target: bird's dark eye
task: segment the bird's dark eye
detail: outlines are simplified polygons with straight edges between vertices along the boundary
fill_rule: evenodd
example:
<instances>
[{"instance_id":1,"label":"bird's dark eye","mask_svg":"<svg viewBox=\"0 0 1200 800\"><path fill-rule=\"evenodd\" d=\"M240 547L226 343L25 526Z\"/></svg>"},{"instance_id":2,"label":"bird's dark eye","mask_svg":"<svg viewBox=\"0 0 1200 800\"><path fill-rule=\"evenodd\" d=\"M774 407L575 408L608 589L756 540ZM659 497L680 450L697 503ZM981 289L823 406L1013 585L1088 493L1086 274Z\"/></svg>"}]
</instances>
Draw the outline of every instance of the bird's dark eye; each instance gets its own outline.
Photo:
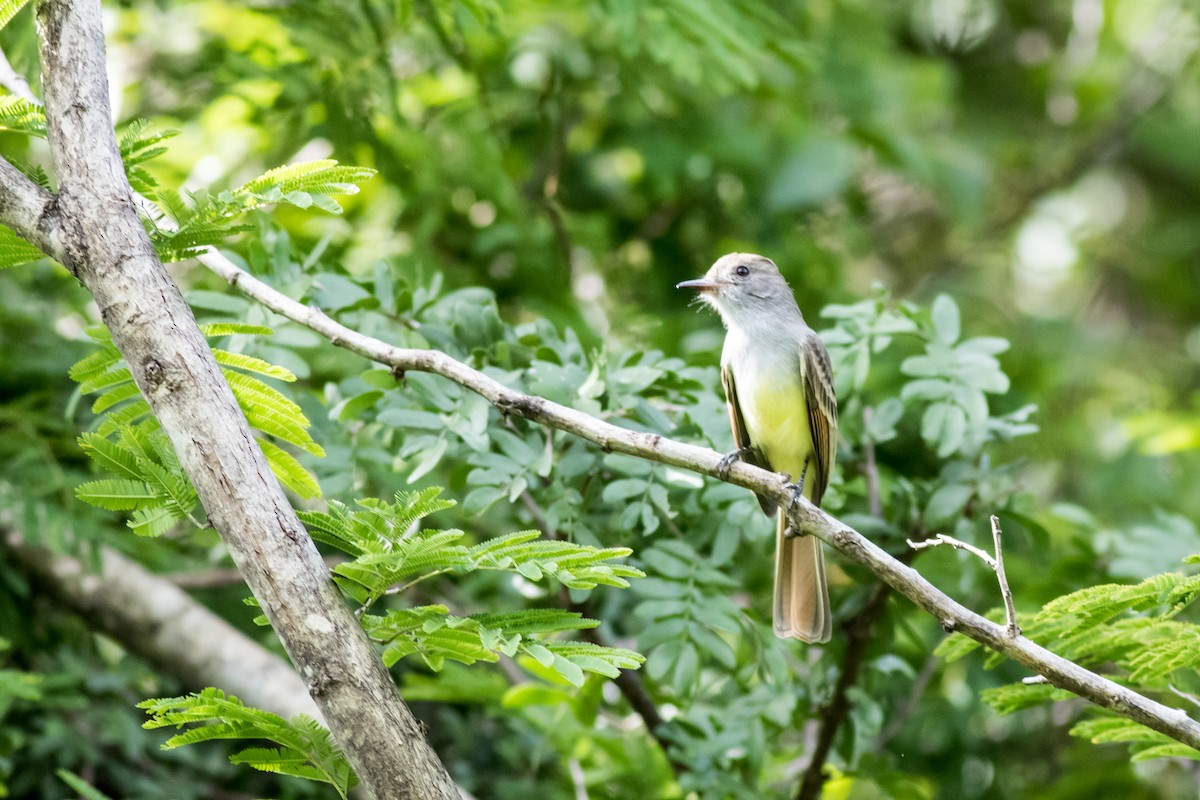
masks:
<instances>
[{"instance_id":1,"label":"bird's dark eye","mask_svg":"<svg viewBox=\"0 0 1200 800\"><path fill-rule=\"evenodd\" d=\"M736 267L735 271L738 276L744 277L749 275L750 271L748 267L744 265L740 265Z\"/></svg>"}]
</instances>

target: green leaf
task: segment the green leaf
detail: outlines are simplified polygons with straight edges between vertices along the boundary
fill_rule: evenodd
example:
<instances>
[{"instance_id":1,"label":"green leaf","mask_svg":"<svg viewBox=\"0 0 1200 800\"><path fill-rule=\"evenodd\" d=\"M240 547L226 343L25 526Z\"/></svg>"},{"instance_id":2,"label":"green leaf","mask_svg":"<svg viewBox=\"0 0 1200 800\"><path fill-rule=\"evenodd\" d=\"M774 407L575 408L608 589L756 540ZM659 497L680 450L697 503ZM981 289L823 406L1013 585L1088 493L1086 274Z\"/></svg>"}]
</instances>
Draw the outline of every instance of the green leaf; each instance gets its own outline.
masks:
<instances>
[{"instance_id":1,"label":"green leaf","mask_svg":"<svg viewBox=\"0 0 1200 800\"><path fill-rule=\"evenodd\" d=\"M1019 683L985 689L981 694L981 698L999 714L1006 715L1054 700L1072 696L1070 692L1064 692L1048 684L1037 684L1029 685Z\"/></svg>"},{"instance_id":2,"label":"green leaf","mask_svg":"<svg viewBox=\"0 0 1200 800\"><path fill-rule=\"evenodd\" d=\"M118 480L90 482L76 489L79 499L109 510L134 511L128 525L138 536L159 536L178 522L190 518L199 501L173 449L132 380L132 376L105 331L94 336L101 344L100 349L74 364L68 372L85 393L101 393L92 408L103 417L96 431L81 435L79 445L95 463ZM244 370L284 380L296 379L290 371L250 356L214 349L214 357L225 366L224 373L251 425L318 456L324 453L307 432L310 424L298 405L254 376L236 370ZM305 470L294 457L275 444L264 439L259 442L271 468L285 486L306 499L320 496L320 489L312 475ZM204 327L205 335L258 334L270 329L238 323L220 323ZM135 130L131 132L132 142L149 141Z\"/></svg>"},{"instance_id":3,"label":"green leaf","mask_svg":"<svg viewBox=\"0 0 1200 800\"><path fill-rule=\"evenodd\" d=\"M949 663L959 659L981 647L979 643L961 634L952 634L940 643L934 650L934 656L942 659Z\"/></svg>"},{"instance_id":4,"label":"green leaf","mask_svg":"<svg viewBox=\"0 0 1200 800\"><path fill-rule=\"evenodd\" d=\"M143 481L143 474L138 455L131 450L96 433L85 433L80 436L78 441L82 449L103 468L112 473L133 481Z\"/></svg>"},{"instance_id":5,"label":"green leaf","mask_svg":"<svg viewBox=\"0 0 1200 800\"><path fill-rule=\"evenodd\" d=\"M133 381L132 374L127 367L115 365L108 370L94 375L80 382L81 391L85 393L92 393L131 382Z\"/></svg>"},{"instance_id":6,"label":"green leaf","mask_svg":"<svg viewBox=\"0 0 1200 800\"><path fill-rule=\"evenodd\" d=\"M736 655L732 647L723 639L710 629L701 624L693 623L687 627L689 634L693 641L709 655L722 664L726 669L733 670L737 667Z\"/></svg>"},{"instance_id":7,"label":"green leaf","mask_svg":"<svg viewBox=\"0 0 1200 800\"><path fill-rule=\"evenodd\" d=\"M47 257L41 250L24 240L8 227L0 225L0 269L21 265Z\"/></svg>"},{"instance_id":8,"label":"green leaf","mask_svg":"<svg viewBox=\"0 0 1200 800\"><path fill-rule=\"evenodd\" d=\"M58 769L54 773L75 792L77 793L82 800L111 800L108 796L102 793L76 775L64 769Z\"/></svg>"},{"instance_id":9,"label":"green leaf","mask_svg":"<svg viewBox=\"0 0 1200 800\"><path fill-rule=\"evenodd\" d=\"M1181 743L1175 742L1169 742L1141 748L1132 754L1131 762L1135 763L1158 758L1184 758L1192 760L1200 760L1200 751Z\"/></svg>"},{"instance_id":10,"label":"green leaf","mask_svg":"<svg viewBox=\"0 0 1200 800\"><path fill-rule=\"evenodd\" d=\"M938 457L944 458L958 451L962 445L966 429L966 415L961 407L952 403L936 403L927 409L922 419L921 436L930 444L936 446Z\"/></svg>"},{"instance_id":11,"label":"green leaf","mask_svg":"<svg viewBox=\"0 0 1200 800\"><path fill-rule=\"evenodd\" d=\"M15 95L10 94L0 98L0 129L42 138L46 137L46 127L44 111L41 107ZM0 28L7 24L13 14L23 6L27 0L0 0Z\"/></svg>"},{"instance_id":12,"label":"green leaf","mask_svg":"<svg viewBox=\"0 0 1200 800\"><path fill-rule=\"evenodd\" d=\"M141 398L140 390L132 381L114 387L103 392L92 405L92 413L101 414L118 405L127 401Z\"/></svg>"},{"instance_id":13,"label":"green leaf","mask_svg":"<svg viewBox=\"0 0 1200 800\"><path fill-rule=\"evenodd\" d=\"M182 517L172 513L164 506L156 506L151 508L143 508L135 510L130 516L127 525L136 535L144 537L155 537L163 535L175 525Z\"/></svg>"},{"instance_id":14,"label":"green leaf","mask_svg":"<svg viewBox=\"0 0 1200 800\"><path fill-rule=\"evenodd\" d=\"M275 168L235 190L234 194L247 193L263 194L273 189L279 190L286 197L287 193L300 192L331 194L355 194L358 190L358 185L374 176L375 170L363 167L341 166L335 160L318 160Z\"/></svg>"},{"instance_id":15,"label":"green leaf","mask_svg":"<svg viewBox=\"0 0 1200 800\"><path fill-rule=\"evenodd\" d=\"M613 481L606 485L602 493L602 499L608 503L620 503L634 497L639 497L646 493L649 485L645 480L627 478Z\"/></svg>"},{"instance_id":16,"label":"green leaf","mask_svg":"<svg viewBox=\"0 0 1200 800\"><path fill-rule=\"evenodd\" d=\"M114 345L100 348L74 364L68 371L68 376L76 382L81 383L108 371L120 361L121 357Z\"/></svg>"},{"instance_id":17,"label":"green leaf","mask_svg":"<svg viewBox=\"0 0 1200 800\"><path fill-rule=\"evenodd\" d=\"M293 775L332 785L345 798L358 781L345 757L326 729L304 714L288 720L269 712L245 706L238 698L211 688L185 696L147 700L137 705L150 716L143 726L150 729L196 725L183 733L171 737L162 747L167 750L217 739L264 740L278 746L274 748L257 747L244 750L231 758L236 763L244 763L264 771Z\"/></svg>"},{"instance_id":18,"label":"green leaf","mask_svg":"<svg viewBox=\"0 0 1200 800\"><path fill-rule=\"evenodd\" d=\"M231 763L250 766L264 772L288 775L318 782L329 782L320 770L310 764L306 756L290 749L274 748L247 748L229 757Z\"/></svg>"},{"instance_id":19,"label":"green leaf","mask_svg":"<svg viewBox=\"0 0 1200 800\"><path fill-rule=\"evenodd\" d=\"M243 354L233 353L213 347L212 352L217 362L222 365L247 372L251 372L293 383L297 377L290 371L283 367L271 364L261 359Z\"/></svg>"},{"instance_id":20,"label":"green leaf","mask_svg":"<svg viewBox=\"0 0 1200 800\"><path fill-rule=\"evenodd\" d=\"M312 438L308 431L311 424L298 405L278 391L252 376L228 369L222 369L224 374L250 424L261 431L281 439L319 457L324 456L324 450Z\"/></svg>"},{"instance_id":21,"label":"green leaf","mask_svg":"<svg viewBox=\"0 0 1200 800\"><path fill-rule=\"evenodd\" d=\"M561 688L530 682L518 684L507 689L504 693L501 704L506 708L516 709L539 705L554 706L560 706L569 702L571 698L571 693Z\"/></svg>"},{"instance_id":22,"label":"green leaf","mask_svg":"<svg viewBox=\"0 0 1200 800\"><path fill-rule=\"evenodd\" d=\"M582 669L574 662L556 654L553 657L552 665L555 670L574 686L579 687L583 685L584 679L584 674Z\"/></svg>"},{"instance_id":23,"label":"green leaf","mask_svg":"<svg viewBox=\"0 0 1200 800\"><path fill-rule=\"evenodd\" d=\"M273 473L287 489L304 499L314 499L322 496L321 488L314 476L292 455L268 440L259 438L257 441L264 454Z\"/></svg>"},{"instance_id":24,"label":"green leaf","mask_svg":"<svg viewBox=\"0 0 1200 800\"><path fill-rule=\"evenodd\" d=\"M406 480L410 483L414 483L437 466L449 446L449 441L444 436L437 439L434 445L425 450Z\"/></svg>"},{"instance_id":25,"label":"green leaf","mask_svg":"<svg viewBox=\"0 0 1200 800\"><path fill-rule=\"evenodd\" d=\"M375 419L382 424L402 428L414 428L435 431L443 431L446 427L446 422L441 416L435 413L413 409L404 409L392 408L381 411Z\"/></svg>"},{"instance_id":26,"label":"green leaf","mask_svg":"<svg viewBox=\"0 0 1200 800\"><path fill-rule=\"evenodd\" d=\"M672 685L677 695L682 696L690 696L694 690L699 671L699 655L695 645L686 642L682 647L674 667Z\"/></svg>"},{"instance_id":27,"label":"green leaf","mask_svg":"<svg viewBox=\"0 0 1200 800\"><path fill-rule=\"evenodd\" d=\"M686 580L693 573L695 566L694 562L675 553L671 553L665 549L653 547L643 551L640 557L653 574L658 574L668 578L679 580Z\"/></svg>"},{"instance_id":28,"label":"green leaf","mask_svg":"<svg viewBox=\"0 0 1200 800\"><path fill-rule=\"evenodd\" d=\"M384 392L376 389L367 391L346 399L333 407L330 411L330 416L340 422L346 422L358 419L366 410L372 407L384 396Z\"/></svg>"},{"instance_id":29,"label":"green leaf","mask_svg":"<svg viewBox=\"0 0 1200 800\"><path fill-rule=\"evenodd\" d=\"M902 399L895 397L889 397L873 409L866 427L865 434L873 441L880 444L891 440L897 435L896 428L904 413L904 405Z\"/></svg>"},{"instance_id":30,"label":"green leaf","mask_svg":"<svg viewBox=\"0 0 1200 800\"><path fill-rule=\"evenodd\" d=\"M211 338L223 337L230 335L272 335L274 332L272 328L266 326L232 322L219 322L200 325L200 329L204 336Z\"/></svg>"},{"instance_id":31,"label":"green leaf","mask_svg":"<svg viewBox=\"0 0 1200 800\"><path fill-rule=\"evenodd\" d=\"M926 506L925 513L926 527L932 530L952 525L975 492L972 488L963 484L952 484L941 485L931 496Z\"/></svg>"},{"instance_id":32,"label":"green leaf","mask_svg":"<svg viewBox=\"0 0 1200 800\"><path fill-rule=\"evenodd\" d=\"M961 324L959 308L955 302L949 295L940 294L934 299L931 309L931 315L936 339L946 345L953 345L959 338L961 334Z\"/></svg>"},{"instance_id":33,"label":"green leaf","mask_svg":"<svg viewBox=\"0 0 1200 800\"><path fill-rule=\"evenodd\" d=\"M161 495L140 481L111 479L94 481L77 486L75 494L77 498L92 505L108 510L130 510L142 508L161 499Z\"/></svg>"}]
</instances>

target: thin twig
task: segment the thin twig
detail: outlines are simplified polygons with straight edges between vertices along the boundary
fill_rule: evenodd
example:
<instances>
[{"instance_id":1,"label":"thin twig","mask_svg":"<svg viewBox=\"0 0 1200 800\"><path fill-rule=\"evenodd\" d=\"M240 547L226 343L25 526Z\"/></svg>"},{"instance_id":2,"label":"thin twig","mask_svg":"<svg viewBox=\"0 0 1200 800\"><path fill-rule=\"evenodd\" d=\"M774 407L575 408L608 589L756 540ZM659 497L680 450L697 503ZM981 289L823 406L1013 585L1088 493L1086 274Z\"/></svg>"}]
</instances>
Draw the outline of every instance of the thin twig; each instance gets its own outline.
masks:
<instances>
[{"instance_id":1,"label":"thin twig","mask_svg":"<svg viewBox=\"0 0 1200 800\"><path fill-rule=\"evenodd\" d=\"M796 794L796 800L815 800L820 797L825 780L824 767L838 732L848 717L851 709L850 691L856 684L871 641L873 626L886 608L886 602L891 593L890 587L881 583L874 587L865 605L843 624L847 642L838 678L831 699L821 710L816 740ZM907 553L910 558L916 553Z\"/></svg>"},{"instance_id":2,"label":"thin twig","mask_svg":"<svg viewBox=\"0 0 1200 800\"><path fill-rule=\"evenodd\" d=\"M1179 697L1186 700L1196 706L1200 706L1200 698L1193 694L1180 690L1172 684L1167 684L1170 691Z\"/></svg>"},{"instance_id":3,"label":"thin twig","mask_svg":"<svg viewBox=\"0 0 1200 800\"><path fill-rule=\"evenodd\" d=\"M179 589L190 590L220 588L237 585L245 585L245 579L236 568L214 568L210 569L165 574L163 578L168 581Z\"/></svg>"},{"instance_id":4,"label":"thin twig","mask_svg":"<svg viewBox=\"0 0 1200 800\"><path fill-rule=\"evenodd\" d=\"M739 461L730 468L726 481L772 499L789 509L789 523L798 531L815 535L854 563L860 565L939 620L944 630L960 633L1044 676L1054 685L1200 750L1200 724L1178 709L1171 708L1086 669L1022 637L1011 637L1007 629L962 606L867 538L802 498L795 502L778 475ZM316 308L304 306L258 280L213 250L199 258L201 263L268 308L323 335L341 347L391 368L398 375L410 370L438 374L485 398L504 414L515 415L578 436L608 451L623 453L717 478L722 455L709 449L668 439L658 434L628 430L544 398L521 393L439 351L398 348L341 325Z\"/></svg>"},{"instance_id":5,"label":"thin twig","mask_svg":"<svg viewBox=\"0 0 1200 800\"><path fill-rule=\"evenodd\" d=\"M1001 527L997 515L991 515L990 519L994 542L995 560L995 570L1005 607L1006 627L1009 635L1014 638L1021 636L1021 630L1017 622L1016 612L1012 593L1008 584L1003 558Z\"/></svg>"},{"instance_id":6,"label":"thin twig","mask_svg":"<svg viewBox=\"0 0 1200 800\"><path fill-rule=\"evenodd\" d=\"M938 667L942 663L940 658L930 653L927 657L899 707L890 714L886 724L877 738L873 750L877 755L883 752L887 744L902 731L909 720L916 712L923 696Z\"/></svg>"},{"instance_id":7,"label":"thin twig","mask_svg":"<svg viewBox=\"0 0 1200 800\"><path fill-rule=\"evenodd\" d=\"M672 757L669 750L670 742L660 734L664 721L658 708L637 672L630 670L621 670L613 681L630 706L642 718L647 731L658 744L677 774L687 766ZM561 534L550 525L542 508L527 489L520 494L520 500L530 513L537 527L548 539L561 540ZM557 603L561 607L590 618L591 610L586 603L577 603L572 601L568 590L564 587L557 595ZM581 630L582 637L594 644L605 647L613 647L612 643L596 628Z\"/></svg>"},{"instance_id":8,"label":"thin twig","mask_svg":"<svg viewBox=\"0 0 1200 800\"><path fill-rule=\"evenodd\" d=\"M927 540L916 542L907 539L907 544L914 550L921 550L943 545L948 545L955 549L968 551L985 562L994 572L997 568L997 563L993 556L980 548L947 535L939 533Z\"/></svg>"},{"instance_id":9,"label":"thin twig","mask_svg":"<svg viewBox=\"0 0 1200 800\"><path fill-rule=\"evenodd\" d=\"M589 800L589 795L587 789L586 777L578 758L571 758L568 762L568 768L574 789L575 800Z\"/></svg>"},{"instance_id":10,"label":"thin twig","mask_svg":"<svg viewBox=\"0 0 1200 800\"><path fill-rule=\"evenodd\" d=\"M992 514L990 518L995 551L995 557L978 547L944 534L938 534L931 538L921 542L906 541L911 549L920 550L947 544L955 549L968 551L986 563L996 575L1004 603L1006 618L1006 634L1012 638L1020 637L1021 632L1017 620L1013 599L1004 568L1001 541L1001 531L998 518Z\"/></svg>"}]
</instances>

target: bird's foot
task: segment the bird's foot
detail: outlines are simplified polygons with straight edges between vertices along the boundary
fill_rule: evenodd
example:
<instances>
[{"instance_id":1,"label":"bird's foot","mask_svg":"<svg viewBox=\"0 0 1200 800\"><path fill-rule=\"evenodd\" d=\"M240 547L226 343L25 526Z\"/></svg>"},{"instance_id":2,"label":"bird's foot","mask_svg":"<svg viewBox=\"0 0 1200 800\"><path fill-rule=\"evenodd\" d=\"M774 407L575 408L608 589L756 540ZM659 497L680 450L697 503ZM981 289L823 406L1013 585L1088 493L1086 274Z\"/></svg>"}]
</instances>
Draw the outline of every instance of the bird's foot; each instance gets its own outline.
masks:
<instances>
[{"instance_id":1,"label":"bird's foot","mask_svg":"<svg viewBox=\"0 0 1200 800\"><path fill-rule=\"evenodd\" d=\"M750 454L752 448L748 447L743 447L734 450L723 457L718 464L716 470L718 479L727 480L732 464Z\"/></svg>"},{"instance_id":2,"label":"bird's foot","mask_svg":"<svg viewBox=\"0 0 1200 800\"><path fill-rule=\"evenodd\" d=\"M789 511L795 508L803 494L806 476L808 468L808 462L805 463L798 481L794 483L785 483L785 487L791 492L791 500L788 507Z\"/></svg>"}]
</instances>

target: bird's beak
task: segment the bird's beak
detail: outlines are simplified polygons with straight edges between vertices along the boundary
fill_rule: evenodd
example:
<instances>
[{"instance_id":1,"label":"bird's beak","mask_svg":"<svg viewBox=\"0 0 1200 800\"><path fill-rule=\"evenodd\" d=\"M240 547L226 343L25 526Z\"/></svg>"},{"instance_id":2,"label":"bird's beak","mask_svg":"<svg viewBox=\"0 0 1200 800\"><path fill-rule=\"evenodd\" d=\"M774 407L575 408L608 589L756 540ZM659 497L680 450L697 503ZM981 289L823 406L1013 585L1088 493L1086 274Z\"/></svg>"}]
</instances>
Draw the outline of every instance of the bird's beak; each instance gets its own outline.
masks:
<instances>
[{"instance_id":1,"label":"bird's beak","mask_svg":"<svg viewBox=\"0 0 1200 800\"><path fill-rule=\"evenodd\" d=\"M676 285L676 289L692 289L702 293L718 290L719 286L717 282L704 278L682 281Z\"/></svg>"}]
</instances>

